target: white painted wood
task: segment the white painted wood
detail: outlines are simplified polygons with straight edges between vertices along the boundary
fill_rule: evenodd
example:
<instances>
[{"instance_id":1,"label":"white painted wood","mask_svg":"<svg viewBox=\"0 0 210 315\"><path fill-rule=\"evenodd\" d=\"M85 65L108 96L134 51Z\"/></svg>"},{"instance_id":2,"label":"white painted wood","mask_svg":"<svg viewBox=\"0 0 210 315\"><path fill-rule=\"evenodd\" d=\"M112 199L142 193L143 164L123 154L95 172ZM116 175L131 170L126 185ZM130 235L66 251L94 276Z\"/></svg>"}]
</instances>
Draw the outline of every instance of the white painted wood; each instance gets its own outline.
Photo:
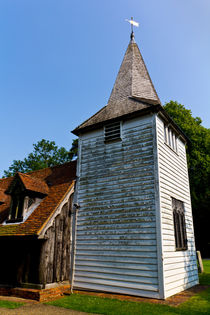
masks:
<instances>
[{"instance_id":1,"label":"white painted wood","mask_svg":"<svg viewBox=\"0 0 210 315\"><path fill-rule=\"evenodd\" d=\"M169 290L169 288L166 292L166 298L167 298L173 295L189 288L196 285L198 282L196 277L196 280L194 280L190 282L183 284L179 286L176 286L176 287Z\"/></svg>"},{"instance_id":2,"label":"white painted wood","mask_svg":"<svg viewBox=\"0 0 210 315\"><path fill-rule=\"evenodd\" d=\"M75 284L74 288L76 289L80 289L82 288L86 290L102 291L123 294L127 294L131 295L148 297L153 298L159 298L159 293L154 291L143 290L139 289L133 289L128 287L124 287L123 282L122 286L118 286L104 285L102 281L101 282L100 284L96 284L81 282L76 282L75 280Z\"/></svg>"},{"instance_id":3,"label":"white painted wood","mask_svg":"<svg viewBox=\"0 0 210 315\"><path fill-rule=\"evenodd\" d=\"M80 206L77 217L77 229L74 286L85 289L154 297L161 298L159 286L160 270L158 277L157 248L157 228L156 221L157 211L155 194L157 181L155 175L155 158L154 151L156 146L154 142L155 126L154 116L150 115L126 121L121 123L122 141L104 143L103 130L101 129L82 135L80 139L79 169L80 173L78 184L78 202Z\"/></svg>"},{"instance_id":4,"label":"white painted wood","mask_svg":"<svg viewBox=\"0 0 210 315\"><path fill-rule=\"evenodd\" d=\"M166 298L165 297L165 280L164 275L163 254L163 238L161 210L160 189L160 178L158 165L159 165L158 157L157 130L157 113L153 118L153 122L154 126L153 131L153 137L154 143L153 141L154 148L153 152L154 156L154 173L156 182L155 183L155 188L156 186L155 192L156 214L156 229L157 245L158 243L157 250L158 272L159 291L160 297L162 299Z\"/></svg>"},{"instance_id":5,"label":"white painted wood","mask_svg":"<svg viewBox=\"0 0 210 315\"><path fill-rule=\"evenodd\" d=\"M77 201L80 207L77 215L74 287L87 290L95 290L159 298L165 298L197 283L197 274L191 206L185 146L181 139L177 139L177 153L164 143L164 131L162 119L155 114L129 120L121 123L122 141L104 143L103 128L85 134L80 137L78 164L78 188ZM176 252L171 197L184 201L185 208L185 216L188 241L188 250L183 252L177 250Z\"/></svg>"},{"instance_id":6,"label":"white painted wood","mask_svg":"<svg viewBox=\"0 0 210 315\"><path fill-rule=\"evenodd\" d=\"M164 124L161 118L157 116L157 130L158 152L159 175L160 181L161 216L162 220L163 248L163 263L165 287L165 297L168 297L198 283L198 277L195 251L193 226L191 206L188 175L186 157L185 146L181 139L177 139L178 155L164 143ZM186 229L188 241L188 251L176 251L175 244L174 228L171 197L184 201L185 211Z\"/></svg>"}]
</instances>

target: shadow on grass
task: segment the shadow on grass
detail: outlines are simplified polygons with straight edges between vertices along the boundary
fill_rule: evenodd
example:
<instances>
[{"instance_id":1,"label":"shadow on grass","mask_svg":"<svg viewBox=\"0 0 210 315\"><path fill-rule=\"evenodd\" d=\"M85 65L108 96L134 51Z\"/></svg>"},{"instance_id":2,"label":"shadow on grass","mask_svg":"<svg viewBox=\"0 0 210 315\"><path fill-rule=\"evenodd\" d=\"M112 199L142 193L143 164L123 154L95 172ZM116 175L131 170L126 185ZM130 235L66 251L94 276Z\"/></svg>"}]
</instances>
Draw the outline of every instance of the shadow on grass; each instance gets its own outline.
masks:
<instances>
[{"instance_id":1,"label":"shadow on grass","mask_svg":"<svg viewBox=\"0 0 210 315\"><path fill-rule=\"evenodd\" d=\"M205 273L205 272L201 274L199 274L199 283L202 285L210 285L210 273Z\"/></svg>"},{"instance_id":2,"label":"shadow on grass","mask_svg":"<svg viewBox=\"0 0 210 315\"><path fill-rule=\"evenodd\" d=\"M186 312L182 314L186 314L192 315L201 314L210 314L210 288L207 288L209 289L203 291L189 299L188 301L184 303L179 306L179 310Z\"/></svg>"}]
</instances>

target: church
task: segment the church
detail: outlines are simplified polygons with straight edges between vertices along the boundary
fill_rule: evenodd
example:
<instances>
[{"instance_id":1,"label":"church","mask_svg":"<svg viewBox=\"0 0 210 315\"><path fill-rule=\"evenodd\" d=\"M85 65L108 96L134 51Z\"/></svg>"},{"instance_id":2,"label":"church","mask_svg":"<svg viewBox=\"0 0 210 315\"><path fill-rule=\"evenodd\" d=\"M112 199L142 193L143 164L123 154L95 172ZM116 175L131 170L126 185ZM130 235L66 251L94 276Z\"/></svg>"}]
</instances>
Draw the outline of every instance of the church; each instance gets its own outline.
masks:
<instances>
[{"instance_id":1,"label":"church","mask_svg":"<svg viewBox=\"0 0 210 315\"><path fill-rule=\"evenodd\" d=\"M17 173L14 177L0 180L0 244L3 254L0 264L0 285L20 286L35 285L41 289L69 279L71 289L88 290L163 299L198 284L198 277L186 153L187 137L168 115L162 106L136 42L132 30L129 43L107 105L72 131L79 139L78 156L77 160L66 164L25 174Z\"/></svg>"}]
</instances>

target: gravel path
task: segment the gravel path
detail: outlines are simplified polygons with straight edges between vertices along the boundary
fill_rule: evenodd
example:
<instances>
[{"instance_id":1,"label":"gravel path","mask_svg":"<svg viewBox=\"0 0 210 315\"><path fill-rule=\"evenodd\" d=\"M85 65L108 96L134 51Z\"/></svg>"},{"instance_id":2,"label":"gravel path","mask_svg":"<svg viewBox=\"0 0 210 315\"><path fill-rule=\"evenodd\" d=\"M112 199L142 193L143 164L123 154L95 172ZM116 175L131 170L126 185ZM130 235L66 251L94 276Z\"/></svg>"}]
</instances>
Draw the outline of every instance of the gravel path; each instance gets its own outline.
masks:
<instances>
[{"instance_id":1,"label":"gravel path","mask_svg":"<svg viewBox=\"0 0 210 315\"><path fill-rule=\"evenodd\" d=\"M86 313L67 309L54 306L47 305L41 304L34 304L28 303L16 309L12 309L0 308L0 315L84 315L88 314L90 315L90 313Z\"/></svg>"}]
</instances>

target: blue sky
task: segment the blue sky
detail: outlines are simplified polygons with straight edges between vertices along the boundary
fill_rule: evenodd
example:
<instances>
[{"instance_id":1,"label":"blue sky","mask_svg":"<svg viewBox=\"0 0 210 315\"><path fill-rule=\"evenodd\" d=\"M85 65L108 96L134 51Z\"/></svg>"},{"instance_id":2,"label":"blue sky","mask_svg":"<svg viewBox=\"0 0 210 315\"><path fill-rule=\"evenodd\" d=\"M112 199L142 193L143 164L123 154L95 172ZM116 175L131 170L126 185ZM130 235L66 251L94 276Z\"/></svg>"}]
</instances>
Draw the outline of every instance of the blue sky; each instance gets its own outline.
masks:
<instances>
[{"instance_id":1,"label":"blue sky","mask_svg":"<svg viewBox=\"0 0 210 315\"><path fill-rule=\"evenodd\" d=\"M98 110L107 103L112 88L124 54L129 42L130 28L125 19L132 17L140 23L140 27L135 29L135 38L143 56L155 87L163 104L168 101L175 100L185 105L185 107L192 110L193 116L201 117L204 126L209 128L210 118L210 0L108 0L104 1L94 0L0 0L0 100L1 112L0 137L1 143L0 166L0 177L4 169L8 169L14 159L24 159L32 150L32 145L43 138L55 141L58 146L65 146L68 150L74 137L70 132L80 123Z\"/></svg>"}]
</instances>

